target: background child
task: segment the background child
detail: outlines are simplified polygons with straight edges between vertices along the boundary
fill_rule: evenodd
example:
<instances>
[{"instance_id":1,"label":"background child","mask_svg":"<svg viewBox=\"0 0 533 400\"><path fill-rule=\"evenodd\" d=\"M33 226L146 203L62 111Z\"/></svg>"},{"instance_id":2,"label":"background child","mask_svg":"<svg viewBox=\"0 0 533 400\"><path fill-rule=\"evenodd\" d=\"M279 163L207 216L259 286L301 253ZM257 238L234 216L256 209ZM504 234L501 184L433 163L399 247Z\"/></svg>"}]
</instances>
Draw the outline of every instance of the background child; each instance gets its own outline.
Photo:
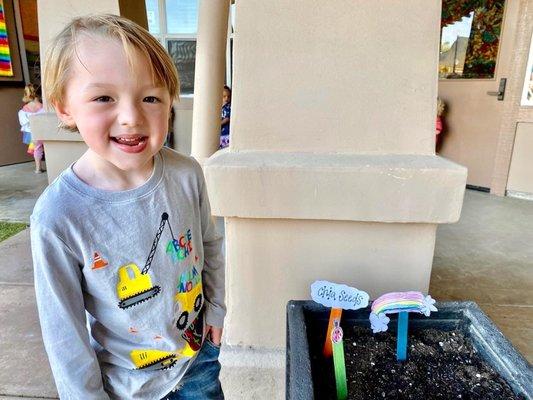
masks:
<instances>
[{"instance_id":1,"label":"background child","mask_svg":"<svg viewBox=\"0 0 533 400\"><path fill-rule=\"evenodd\" d=\"M443 121L443 117L445 110L445 103L439 98L437 98L437 108L436 129L436 151L438 152L440 149L442 142Z\"/></svg>"},{"instance_id":2,"label":"background child","mask_svg":"<svg viewBox=\"0 0 533 400\"><path fill-rule=\"evenodd\" d=\"M23 143L28 145L28 154L33 155L35 162L35 173L41 173L45 171L41 166L44 153L44 149L43 142L39 140L33 140L32 138L29 118L30 116L44 112L43 106L39 99L33 84L25 85L23 101L25 104L18 113L19 123L20 121L22 135L23 139L22 138Z\"/></svg>"},{"instance_id":3,"label":"background child","mask_svg":"<svg viewBox=\"0 0 533 400\"><path fill-rule=\"evenodd\" d=\"M231 90L228 86L224 86L223 93L223 103L221 111L221 124L220 149L225 148L229 146L230 123L231 107Z\"/></svg>"},{"instance_id":4,"label":"background child","mask_svg":"<svg viewBox=\"0 0 533 400\"><path fill-rule=\"evenodd\" d=\"M61 399L224 399L220 384L218 355L224 316L224 264L221 252L222 237L217 233L213 222L201 167L194 159L162 147L167 133L170 110L179 88L177 72L167 52L149 33L129 20L114 15L97 15L73 20L52 42L45 61L44 81L47 98L65 127L80 134L89 149L50 185L37 202L31 218L31 233L36 295L44 342Z\"/></svg>"}]
</instances>

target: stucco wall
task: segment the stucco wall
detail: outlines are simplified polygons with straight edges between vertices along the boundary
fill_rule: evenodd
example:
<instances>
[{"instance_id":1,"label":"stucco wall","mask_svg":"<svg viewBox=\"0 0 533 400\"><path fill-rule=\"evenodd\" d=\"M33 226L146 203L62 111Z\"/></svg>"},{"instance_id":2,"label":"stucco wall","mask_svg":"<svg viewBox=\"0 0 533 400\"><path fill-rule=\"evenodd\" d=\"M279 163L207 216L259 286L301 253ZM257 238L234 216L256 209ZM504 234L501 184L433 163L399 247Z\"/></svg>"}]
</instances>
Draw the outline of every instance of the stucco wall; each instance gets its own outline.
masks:
<instances>
[{"instance_id":1,"label":"stucco wall","mask_svg":"<svg viewBox=\"0 0 533 400\"><path fill-rule=\"evenodd\" d=\"M290 2L277 1L241 1L236 4L236 31L234 41L234 77L232 108L232 149L261 150L414 154L434 154L434 133L437 90L436 73L438 66L440 3L429 4L421 0L402 2L401 7L390 1L348 1L294 0Z\"/></svg>"},{"instance_id":2,"label":"stucco wall","mask_svg":"<svg viewBox=\"0 0 533 400\"><path fill-rule=\"evenodd\" d=\"M533 194L533 123L518 123L517 126L515 141L512 156L507 189L512 191Z\"/></svg>"},{"instance_id":3,"label":"stucco wall","mask_svg":"<svg viewBox=\"0 0 533 400\"><path fill-rule=\"evenodd\" d=\"M419 290L427 292L431 265L433 256L436 226L431 224L400 224L356 223L345 221L324 221L276 219L268 220L229 218L226 222L226 236L238 245L227 247L227 298L226 341L233 345L254 345L268 348L279 347L284 344L285 321L284 314L287 301L291 299L310 299L310 284L317 279L325 279L350 285L366 291L374 298L387 291L398 290Z\"/></svg>"},{"instance_id":4,"label":"stucco wall","mask_svg":"<svg viewBox=\"0 0 533 400\"><path fill-rule=\"evenodd\" d=\"M190 155L191 153L192 126L193 110L193 103L194 99L191 95L186 97L180 98L180 101L174 104L175 115L174 126L174 149L183 154Z\"/></svg>"}]
</instances>

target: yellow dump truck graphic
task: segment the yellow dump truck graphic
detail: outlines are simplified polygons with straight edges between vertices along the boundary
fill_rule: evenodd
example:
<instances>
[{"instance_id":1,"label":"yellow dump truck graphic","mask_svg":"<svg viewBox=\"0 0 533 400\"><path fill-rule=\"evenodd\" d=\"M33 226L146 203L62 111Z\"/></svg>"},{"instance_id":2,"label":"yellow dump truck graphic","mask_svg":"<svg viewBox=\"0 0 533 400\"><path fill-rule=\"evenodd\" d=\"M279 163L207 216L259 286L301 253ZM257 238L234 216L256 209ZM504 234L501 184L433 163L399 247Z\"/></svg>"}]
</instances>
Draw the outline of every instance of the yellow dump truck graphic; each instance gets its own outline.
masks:
<instances>
[{"instance_id":1,"label":"yellow dump truck graphic","mask_svg":"<svg viewBox=\"0 0 533 400\"><path fill-rule=\"evenodd\" d=\"M175 301L180 305L180 315L177 320L176 324L177 330L184 330L187 326L189 321L189 317L193 311L198 312L202 305L202 301L203 297L202 292L202 285L201 278L195 286L189 285L190 291L186 288L184 292L178 292L175 297Z\"/></svg>"}]
</instances>

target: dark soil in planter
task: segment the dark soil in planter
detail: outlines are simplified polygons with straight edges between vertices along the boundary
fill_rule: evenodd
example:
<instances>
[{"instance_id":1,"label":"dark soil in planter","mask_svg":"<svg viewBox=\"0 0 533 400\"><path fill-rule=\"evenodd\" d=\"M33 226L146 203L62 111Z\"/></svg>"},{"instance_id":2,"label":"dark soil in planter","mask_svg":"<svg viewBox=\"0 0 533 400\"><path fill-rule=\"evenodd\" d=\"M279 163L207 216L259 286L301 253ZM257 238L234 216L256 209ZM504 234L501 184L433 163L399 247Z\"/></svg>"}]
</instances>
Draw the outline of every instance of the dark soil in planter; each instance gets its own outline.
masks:
<instances>
[{"instance_id":1,"label":"dark soil in planter","mask_svg":"<svg viewBox=\"0 0 533 400\"><path fill-rule=\"evenodd\" d=\"M479 356L468 338L460 330L446 331L433 329L409 330L408 359L404 364L396 362L396 333L391 331L375 334L367 327L354 326L344 327L344 342L348 387L348 399L418 399L422 400L429 399L526 399L515 395L507 383ZM336 399L336 391L332 359L324 360L322 350L325 334L324 327L320 326L310 326L309 332L313 332L309 339L313 379L315 383L315 398L319 400L326 399ZM389 329L397 322L392 317Z\"/></svg>"}]
</instances>

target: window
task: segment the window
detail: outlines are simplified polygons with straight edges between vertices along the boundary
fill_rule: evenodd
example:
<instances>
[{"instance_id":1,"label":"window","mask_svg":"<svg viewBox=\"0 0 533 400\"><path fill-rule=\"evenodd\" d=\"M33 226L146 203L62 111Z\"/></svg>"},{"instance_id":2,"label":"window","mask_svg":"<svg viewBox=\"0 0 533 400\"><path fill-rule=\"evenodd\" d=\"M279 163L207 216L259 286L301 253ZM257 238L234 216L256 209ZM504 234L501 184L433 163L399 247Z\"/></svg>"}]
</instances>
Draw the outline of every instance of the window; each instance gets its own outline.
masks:
<instances>
[{"instance_id":1,"label":"window","mask_svg":"<svg viewBox=\"0 0 533 400\"><path fill-rule=\"evenodd\" d=\"M442 0L441 41L439 63L439 78L444 79L494 79L505 0L493 0L489 1L483 0Z\"/></svg>"},{"instance_id":2,"label":"window","mask_svg":"<svg viewBox=\"0 0 533 400\"><path fill-rule=\"evenodd\" d=\"M197 30L198 16L198 4L197 0L166 0L166 29L169 34L196 34Z\"/></svg>"},{"instance_id":3,"label":"window","mask_svg":"<svg viewBox=\"0 0 533 400\"><path fill-rule=\"evenodd\" d=\"M155 35L160 35L160 26L159 7L158 0L145 0L149 32Z\"/></svg>"},{"instance_id":4,"label":"window","mask_svg":"<svg viewBox=\"0 0 533 400\"><path fill-rule=\"evenodd\" d=\"M184 95L192 95L194 91L194 82L196 47L196 42L198 23L198 0L145 0L149 31L153 35L160 41L170 54L178 70L180 78L180 92ZM231 72L228 72L226 81L231 84ZM230 13L233 14L233 4ZM232 71L229 66L228 71ZM231 66L231 60L228 65Z\"/></svg>"},{"instance_id":5,"label":"window","mask_svg":"<svg viewBox=\"0 0 533 400\"><path fill-rule=\"evenodd\" d=\"M197 21L198 21L198 0L145 0L149 31L153 35L158 39L167 50L173 59L180 76L180 92L184 95L192 95L194 91L194 72L196 49Z\"/></svg>"},{"instance_id":6,"label":"window","mask_svg":"<svg viewBox=\"0 0 533 400\"><path fill-rule=\"evenodd\" d=\"M180 84L180 92L186 94L192 94L194 90L195 54L196 54L196 40L171 39L167 39L167 48L179 72Z\"/></svg>"}]
</instances>

